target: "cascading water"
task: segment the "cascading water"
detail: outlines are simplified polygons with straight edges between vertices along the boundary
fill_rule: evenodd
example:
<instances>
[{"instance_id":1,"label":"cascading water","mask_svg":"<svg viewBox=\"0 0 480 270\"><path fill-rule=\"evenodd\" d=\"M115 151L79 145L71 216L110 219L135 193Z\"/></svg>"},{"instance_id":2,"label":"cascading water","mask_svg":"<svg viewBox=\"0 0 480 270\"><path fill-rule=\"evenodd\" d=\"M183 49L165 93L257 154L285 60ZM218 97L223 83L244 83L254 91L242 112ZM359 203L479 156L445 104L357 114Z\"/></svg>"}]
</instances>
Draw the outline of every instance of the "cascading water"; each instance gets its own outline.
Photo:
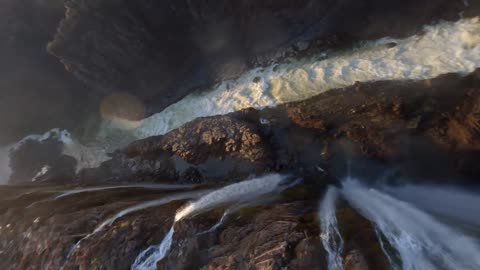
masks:
<instances>
[{"instance_id":1,"label":"cascading water","mask_svg":"<svg viewBox=\"0 0 480 270\"><path fill-rule=\"evenodd\" d=\"M393 269L416 270L475 270L480 269L480 246L478 242L465 234L438 221L424 212L407 203L398 200L384 193L374 189L369 189L354 181L346 181L342 193L350 204L358 210L362 215L371 220L392 247L397 251L401 261L401 265L392 265Z\"/></svg>"},{"instance_id":2,"label":"cascading water","mask_svg":"<svg viewBox=\"0 0 480 270\"><path fill-rule=\"evenodd\" d=\"M156 270L157 262L165 258L170 250L173 241L174 227L175 223L166 235L159 246L151 246L147 249L140 253L137 257L130 270Z\"/></svg>"},{"instance_id":3,"label":"cascading water","mask_svg":"<svg viewBox=\"0 0 480 270\"><path fill-rule=\"evenodd\" d=\"M178 200L190 199L195 198L204 194L209 191L203 190L205 191L198 191L181 193L163 197L157 200L150 201L133 206L123 210L103 222L91 233L87 235L78 241L70 250L67 256L63 265L59 270L63 270L65 265L66 265L71 257L75 252L81 244L83 242L104 230L108 226L112 225L115 221L132 213L136 212L150 208L156 207L167 204L173 201Z\"/></svg>"},{"instance_id":4,"label":"cascading water","mask_svg":"<svg viewBox=\"0 0 480 270\"><path fill-rule=\"evenodd\" d=\"M319 217L320 222L321 226L321 237L323 246L326 251L328 255L327 260L329 270L343 270L342 256L344 243L338 228L337 220L336 215L336 203L338 196L338 190L333 187L329 187L320 206Z\"/></svg>"},{"instance_id":5,"label":"cascading water","mask_svg":"<svg viewBox=\"0 0 480 270\"><path fill-rule=\"evenodd\" d=\"M453 187L444 186L420 185L404 185L406 186L392 187L385 187L384 190L394 197L410 203L422 209L462 223L478 227L480 227L480 216L478 212L480 204L480 200L479 193L471 190L469 191Z\"/></svg>"},{"instance_id":6,"label":"cascading water","mask_svg":"<svg viewBox=\"0 0 480 270\"><path fill-rule=\"evenodd\" d=\"M288 186L282 185L286 178L286 176L275 174L265 176L233 184L209 193L198 200L188 204L177 212L172 227L163 240L158 246L151 246L139 254L136 259L131 268L133 270L155 270L157 262L163 259L167 254L171 247L175 224L187 216L204 211L225 203L234 202L245 202L250 201L262 195L267 194Z\"/></svg>"},{"instance_id":7,"label":"cascading water","mask_svg":"<svg viewBox=\"0 0 480 270\"><path fill-rule=\"evenodd\" d=\"M119 219L123 217L132 213L166 204L176 200L180 200L196 198L203 195L209 191L203 190L202 191L186 192L164 197L160 199L147 202L136 205L123 210L103 222L96 228L94 232L98 232L102 231L105 227L109 226Z\"/></svg>"},{"instance_id":8,"label":"cascading water","mask_svg":"<svg viewBox=\"0 0 480 270\"><path fill-rule=\"evenodd\" d=\"M58 199L82 193L103 191L118 189L131 189L135 188L155 190L185 190L192 189L196 187L196 185L185 185L163 184L134 184L132 185L127 185L109 186L99 187L83 188L66 191L58 195L55 199Z\"/></svg>"}]
</instances>

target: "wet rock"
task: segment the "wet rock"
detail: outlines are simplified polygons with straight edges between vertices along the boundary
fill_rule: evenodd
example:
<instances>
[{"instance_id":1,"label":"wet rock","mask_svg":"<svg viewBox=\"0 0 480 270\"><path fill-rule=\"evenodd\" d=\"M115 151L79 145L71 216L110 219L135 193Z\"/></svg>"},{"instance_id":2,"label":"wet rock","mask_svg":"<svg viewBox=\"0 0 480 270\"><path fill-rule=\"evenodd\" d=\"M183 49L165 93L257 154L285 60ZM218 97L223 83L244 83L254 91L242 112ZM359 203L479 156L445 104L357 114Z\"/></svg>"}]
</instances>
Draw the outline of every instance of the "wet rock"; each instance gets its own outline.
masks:
<instances>
[{"instance_id":1,"label":"wet rock","mask_svg":"<svg viewBox=\"0 0 480 270\"><path fill-rule=\"evenodd\" d=\"M320 264L321 258L314 263L305 257L313 254L324 255L318 238L308 238L309 233L302 227L302 217L306 210L311 208L308 203L297 202L288 204L281 204L253 209L247 209L241 210L237 213L232 213L230 219L236 222L228 222L224 227L205 235L199 235L198 232L209 227L208 223L214 223L215 219L203 215L196 218L191 218L181 222L176 228L176 234L170 255L163 261L159 263L159 269L247 269L251 268L260 269L305 269L301 267L312 265L314 270Z\"/></svg>"},{"instance_id":2,"label":"wet rock","mask_svg":"<svg viewBox=\"0 0 480 270\"><path fill-rule=\"evenodd\" d=\"M354 251L349 252L345 258L344 263L344 269L347 270L368 270L370 269L367 264L365 259L361 253L361 252L357 250L352 250Z\"/></svg>"}]
</instances>

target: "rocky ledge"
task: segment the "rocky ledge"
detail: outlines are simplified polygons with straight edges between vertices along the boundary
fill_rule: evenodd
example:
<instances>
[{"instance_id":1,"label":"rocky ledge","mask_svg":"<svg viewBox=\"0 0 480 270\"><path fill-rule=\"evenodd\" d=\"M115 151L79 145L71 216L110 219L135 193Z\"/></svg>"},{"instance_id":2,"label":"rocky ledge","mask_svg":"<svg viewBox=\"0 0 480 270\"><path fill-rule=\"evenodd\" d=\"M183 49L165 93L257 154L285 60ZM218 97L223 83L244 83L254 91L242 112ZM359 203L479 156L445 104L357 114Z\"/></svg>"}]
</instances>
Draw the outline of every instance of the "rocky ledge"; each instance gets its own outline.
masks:
<instances>
[{"instance_id":1,"label":"rocky ledge","mask_svg":"<svg viewBox=\"0 0 480 270\"><path fill-rule=\"evenodd\" d=\"M11 187L7 190L0 189L5 194L0 201L0 267L5 270L16 269L129 269L138 254L149 246L159 244L172 225L176 210L185 204L185 200L178 200L141 211L137 211L120 218L102 230L93 233L100 223L129 207L168 195L161 191L130 189L90 192L55 199L55 195L62 191L61 187L35 188ZM240 207L228 214L219 226L215 226L224 214L226 207L219 207L205 213L190 217L176 223L171 252L165 259L158 262L158 269L279 269L326 269L326 254L322 245L317 214L318 199L323 195L323 190L305 186L299 186L282 192L277 199L263 204ZM375 235L372 225L349 208L342 206L338 216L345 243L345 265L347 270L390 269Z\"/></svg>"},{"instance_id":2,"label":"rocky ledge","mask_svg":"<svg viewBox=\"0 0 480 270\"><path fill-rule=\"evenodd\" d=\"M467 76L448 74L431 80L417 81L393 81L361 83L342 89L333 90L304 101L261 110L249 109L225 115L197 119L162 136L157 136L134 142L126 148L116 152L111 160L106 162L99 168L82 171L78 178L82 182L93 182L103 179L110 181L165 181L198 182L241 178L253 173L273 171L293 171L304 174L314 171L319 165L339 176L345 176L347 163L355 164L349 169L364 173L367 165L371 176L375 176L387 167L394 170L395 178L404 177L421 180L469 182L480 177L480 168L475 160L479 158L480 98L480 69Z\"/></svg>"}]
</instances>

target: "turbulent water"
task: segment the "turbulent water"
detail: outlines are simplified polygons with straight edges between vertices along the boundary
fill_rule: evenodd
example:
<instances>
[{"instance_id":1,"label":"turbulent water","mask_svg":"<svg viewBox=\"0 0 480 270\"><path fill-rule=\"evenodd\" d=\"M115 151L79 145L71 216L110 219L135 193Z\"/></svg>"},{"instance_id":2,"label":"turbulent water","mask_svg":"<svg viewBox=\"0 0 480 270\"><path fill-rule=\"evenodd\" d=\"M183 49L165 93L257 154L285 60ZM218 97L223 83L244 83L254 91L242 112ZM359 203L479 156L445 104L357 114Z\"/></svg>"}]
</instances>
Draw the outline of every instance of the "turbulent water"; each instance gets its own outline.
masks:
<instances>
[{"instance_id":1,"label":"turbulent water","mask_svg":"<svg viewBox=\"0 0 480 270\"><path fill-rule=\"evenodd\" d=\"M344 184L342 193L345 197L360 213L373 222L379 231L385 238L390 246L394 248L400 257L401 265L392 265L393 269L414 270L451 270L455 269L470 270L480 269L480 245L477 240L460 231L441 222L410 204L396 199L378 190L367 188L354 181L349 181ZM388 257L393 258L392 254L387 253Z\"/></svg>"},{"instance_id":2,"label":"turbulent water","mask_svg":"<svg viewBox=\"0 0 480 270\"><path fill-rule=\"evenodd\" d=\"M323 246L326 251L328 255L327 260L329 270L343 270L342 256L344 243L341 235L339 231L337 222L336 213L336 203L338 196L338 191L335 187L330 187L325 195L323 200L320 205L319 218L321 226L321 237Z\"/></svg>"},{"instance_id":3,"label":"turbulent water","mask_svg":"<svg viewBox=\"0 0 480 270\"><path fill-rule=\"evenodd\" d=\"M165 133L199 117L219 115L250 107L262 108L287 102L303 100L330 89L345 87L358 82L385 80L429 79L445 73L454 72L465 74L480 66L480 21L478 17L470 19L463 19L455 23L445 22L425 27L423 33L404 39L384 38L376 41L366 42L348 51L332 51L306 59L293 61L289 63L254 69L235 80L225 81L210 89L197 93L193 93L162 111L142 121L134 122L123 120L104 120L95 140L85 146L72 138L68 132L55 129L55 133L61 133L60 140L65 143L64 153L75 158L78 162L77 169L98 167L102 162L109 159L107 154L126 145L134 140ZM43 140L49 134L33 135L23 139ZM0 169L8 164L8 155L0 165ZM9 175L8 170L2 170L0 175ZM0 150L0 163L5 152Z\"/></svg>"},{"instance_id":4,"label":"turbulent water","mask_svg":"<svg viewBox=\"0 0 480 270\"><path fill-rule=\"evenodd\" d=\"M448 72L468 73L480 66L480 22L478 17L453 23L446 22L426 27L423 34L404 39L394 39L386 38L372 42L368 42L351 51L327 53L313 58L280 65L255 69L236 80L223 82L214 88L199 94L192 94L161 112L141 122L133 132L140 138L162 134L198 117L224 114L250 107L261 108L287 102L303 100L330 89L345 87L360 82L382 80L429 79ZM393 42L397 44L394 48L387 46Z\"/></svg>"},{"instance_id":5,"label":"turbulent water","mask_svg":"<svg viewBox=\"0 0 480 270\"><path fill-rule=\"evenodd\" d=\"M233 202L248 202L263 195L273 192L281 187L287 176L275 174L265 176L229 185L207 194L196 201L190 203L185 207L181 208L175 215L175 221L172 227L163 240L159 245L150 247L139 254L131 268L133 270L156 270L156 263L165 257L170 249L174 232L175 223L192 214L201 212L226 203Z\"/></svg>"}]
</instances>

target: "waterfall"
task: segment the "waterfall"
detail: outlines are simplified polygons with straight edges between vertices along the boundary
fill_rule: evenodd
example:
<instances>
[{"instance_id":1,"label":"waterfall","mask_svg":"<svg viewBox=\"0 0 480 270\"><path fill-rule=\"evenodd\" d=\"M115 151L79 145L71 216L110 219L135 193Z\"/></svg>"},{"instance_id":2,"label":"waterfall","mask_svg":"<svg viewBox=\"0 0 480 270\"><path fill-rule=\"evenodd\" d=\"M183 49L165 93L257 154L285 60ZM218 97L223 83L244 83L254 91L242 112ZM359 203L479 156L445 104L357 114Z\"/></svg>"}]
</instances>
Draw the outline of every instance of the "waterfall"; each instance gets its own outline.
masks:
<instances>
[{"instance_id":1,"label":"waterfall","mask_svg":"<svg viewBox=\"0 0 480 270\"><path fill-rule=\"evenodd\" d=\"M123 217L132 213L151 208L155 207L169 203L173 201L180 200L196 198L208 192L204 190L202 191L189 192L181 193L164 197L157 200L150 201L133 206L123 210L103 222L95 229L95 233L102 231L105 227L109 226L119 219Z\"/></svg>"},{"instance_id":2,"label":"waterfall","mask_svg":"<svg viewBox=\"0 0 480 270\"><path fill-rule=\"evenodd\" d=\"M187 216L207 210L219 205L231 202L247 202L255 199L263 195L273 192L282 188L288 188L289 186L282 185L287 177L279 174L273 174L229 185L209 193L197 200L188 204L177 212L171 229L160 244L156 246L152 246L141 252L137 257L131 268L133 270L156 270L156 263L165 257L171 247L175 224Z\"/></svg>"},{"instance_id":3,"label":"waterfall","mask_svg":"<svg viewBox=\"0 0 480 270\"><path fill-rule=\"evenodd\" d=\"M327 261L329 270L343 270L342 256L344 243L338 228L337 220L336 215L336 203L338 196L338 190L333 187L329 187L320 206L319 217L321 228L321 238L323 246L326 251L328 255Z\"/></svg>"},{"instance_id":4,"label":"waterfall","mask_svg":"<svg viewBox=\"0 0 480 270\"><path fill-rule=\"evenodd\" d=\"M141 253L137 257L134 263L131 268L131 270L156 270L157 268L156 266L158 261L162 260L167 254L171 248L174 231L174 224L162 241L160 245L156 246L152 246L145 250Z\"/></svg>"},{"instance_id":5,"label":"waterfall","mask_svg":"<svg viewBox=\"0 0 480 270\"><path fill-rule=\"evenodd\" d=\"M111 225L117 220L132 213L136 212L150 208L161 206L176 200L181 200L195 198L204 194L209 191L203 190L205 191L198 191L181 193L168 196L155 200L142 203L125 209L116 214L112 217L107 219L98 226L96 228L93 232L87 235L78 241L70 250L65 260L64 264L60 268L60 270L63 270L65 265L66 265L71 257L75 252L83 241L89 239L98 233L104 230L106 227Z\"/></svg>"},{"instance_id":6,"label":"waterfall","mask_svg":"<svg viewBox=\"0 0 480 270\"><path fill-rule=\"evenodd\" d=\"M382 188L394 197L410 203L424 210L440 215L449 219L455 220L473 226L480 227L480 215L478 214L480 203L480 190L463 190L458 188L446 186L420 185L404 185L406 186L392 187L388 187Z\"/></svg>"},{"instance_id":7,"label":"waterfall","mask_svg":"<svg viewBox=\"0 0 480 270\"><path fill-rule=\"evenodd\" d=\"M230 213L240 208L241 207L237 207L233 208L230 208L224 211L223 215L222 216L219 221L210 228L208 230L198 233L199 235L206 234L216 231L219 227L223 225L226 219Z\"/></svg>"},{"instance_id":8,"label":"waterfall","mask_svg":"<svg viewBox=\"0 0 480 270\"><path fill-rule=\"evenodd\" d=\"M380 232L384 235L390 245L397 250L401 261L401 265L395 265L391 267L407 270L450 270L454 269L471 270L480 270L480 245L476 240L457 230L438 221L424 212L407 203L403 202L375 189L369 189L354 181L347 181L344 185L342 192L346 199L364 216L375 224Z\"/></svg>"},{"instance_id":9,"label":"waterfall","mask_svg":"<svg viewBox=\"0 0 480 270\"><path fill-rule=\"evenodd\" d=\"M118 189L130 189L137 188L141 189L160 190L169 190L167 191L176 190L181 190L192 189L198 186L196 185L185 185L163 184L134 184L132 185L127 185L107 186L99 187L83 188L66 191L62 193L55 197L55 199L59 199L70 196L82 193L104 191Z\"/></svg>"},{"instance_id":10,"label":"waterfall","mask_svg":"<svg viewBox=\"0 0 480 270\"><path fill-rule=\"evenodd\" d=\"M286 177L278 174L273 174L265 176L233 184L212 192L194 202L189 204L178 212L174 220L178 221L191 214L203 211L224 203L233 202L246 202L265 194L270 193L278 189Z\"/></svg>"}]
</instances>

